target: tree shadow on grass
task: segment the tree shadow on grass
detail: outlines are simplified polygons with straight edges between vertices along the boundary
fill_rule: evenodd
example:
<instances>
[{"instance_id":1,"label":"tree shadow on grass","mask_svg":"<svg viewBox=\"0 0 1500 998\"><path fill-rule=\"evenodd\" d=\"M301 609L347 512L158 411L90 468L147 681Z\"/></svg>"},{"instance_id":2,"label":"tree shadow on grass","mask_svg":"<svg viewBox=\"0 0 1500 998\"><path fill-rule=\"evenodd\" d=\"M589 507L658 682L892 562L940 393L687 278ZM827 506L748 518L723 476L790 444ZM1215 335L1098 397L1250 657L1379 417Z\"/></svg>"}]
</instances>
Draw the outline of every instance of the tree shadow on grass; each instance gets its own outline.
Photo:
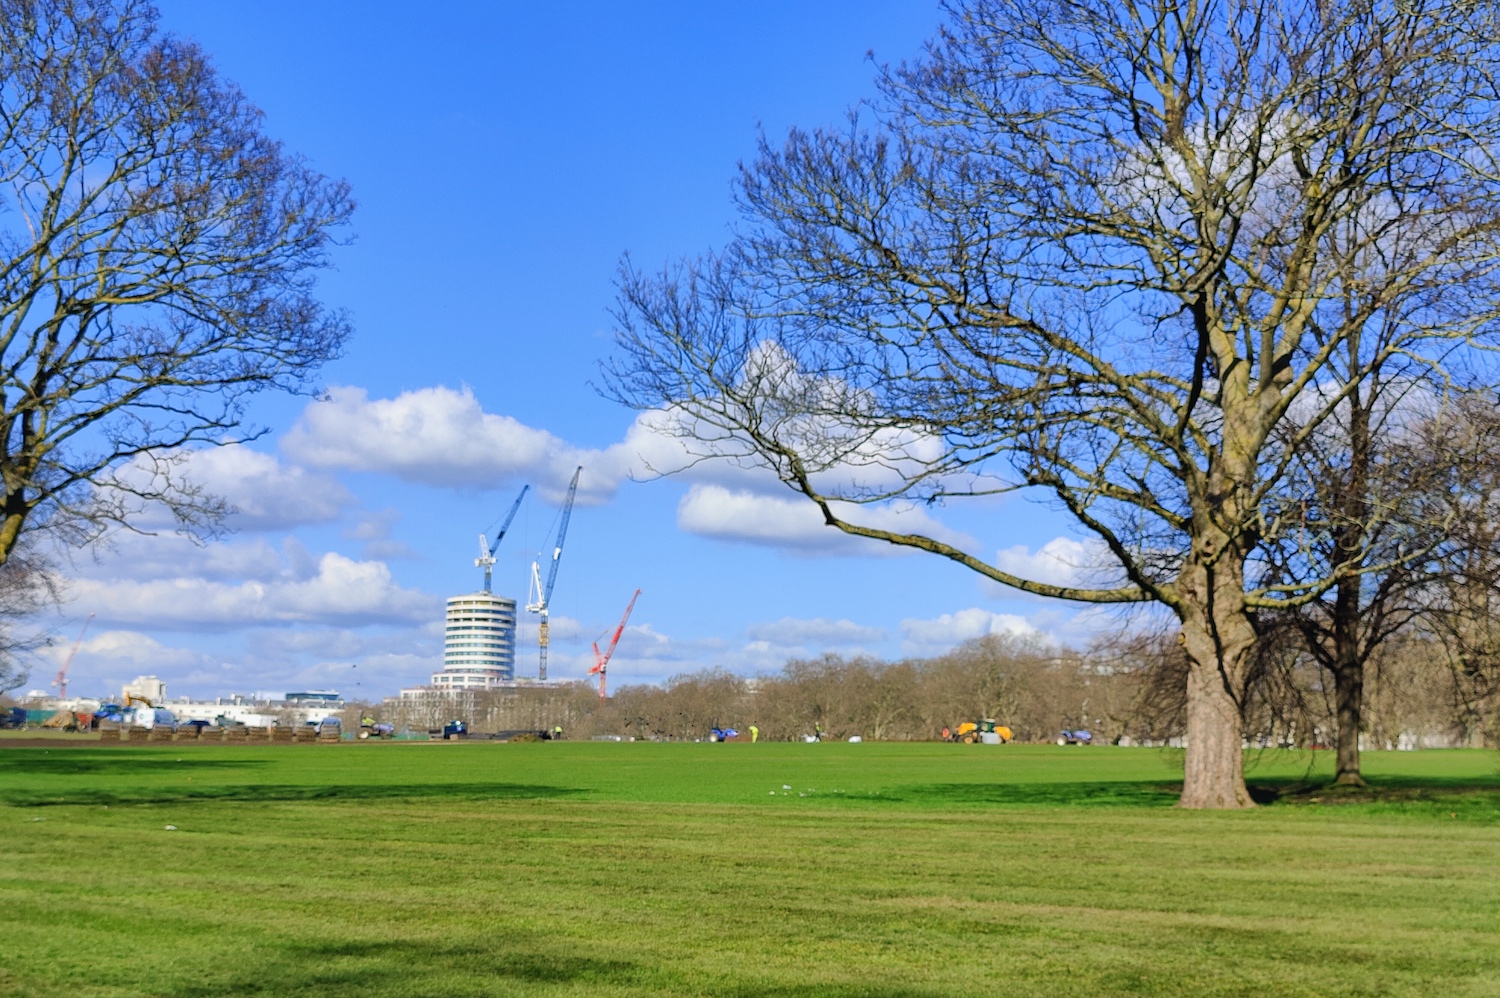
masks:
<instances>
[{"instance_id":1,"label":"tree shadow on grass","mask_svg":"<svg viewBox=\"0 0 1500 998\"><path fill-rule=\"evenodd\" d=\"M171 771L256 769L269 765L272 760L260 758L201 758L191 754L180 757L165 754L159 751L120 749L70 749L64 752L51 753L45 750L16 750L0 754L0 773L62 775L98 773L121 774L153 774Z\"/></svg>"},{"instance_id":2,"label":"tree shadow on grass","mask_svg":"<svg viewBox=\"0 0 1500 998\"><path fill-rule=\"evenodd\" d=\"M465 783L453 784L292 785L260 784L189 788L142 788L122 791L84 790L62 792L0 791L0 802L21 807L80 805L149 805L224 801L241 802L356 801L444 798L458 800L527 799L557 798L584 793L581 789L539 785L502 783Z\"/></svg>"},{"instance_id":3,"label":"tree shadow on grass","mask_svg":"<svg viewBox=\"0 0 1500 998\"><path fill-rule=\"evenodd\" d=\"M1278 806L1369 805L1375 810L1453 815L1500 820L1500 783L1477 782L1471 778L1401 778L1382 778L1364 787L1338 787L1327 781L1317 782L1294 778L1257 780L1247 787L1256 804ZM843 798L852 802L925 806L929 807L974 806L1118 807L1169 808L1178 804L1183 784L1133 781L1089 783L1054 782L1048 783L938 784L901 787L872 796L853 795Z\"/></svg>"},{"instance_id":4,"label":"tree shadow on grass","mask_svg":"<svg viewBox=\"0 0 1500 998\"><path fill-rule=\"evenodd\" d=\"M496 950L472 944L449 944L408 940L382 940L378 942L339 942L291 945L274 952L261 951L256 975L214 982L198 981L152 992L173 998L213 998L251 994L437 994L424 988L424 982L435 978L451 988L457 979L470 978L460 993L477 993L473 985L480 985L485 993L504 981L574 986L617 987L641 984L641 971L634 962L551 952L530 947L524 952Z\"/></svg>"},{"instance_id":5,"label":"tree shadow on grass","mask_svg":"<svg viewBox=\"0 0 1500 998\"><path fill-rule=\"evenodd\" d=\"M945 784L910 786L872 798L858 798L936 806L961 805L1029 805L1107 807L1168 807L1176 805L1182 786L1155 782L1105 782L1093 783L1049 782L1045 783Z\"/></svg>"},{"instance_id":6,"label":"tree shadow on grass","mask_svg":"<svg viewBox=\"0 0 1500 998\"><path fill-rule=\"evenodd\" d=\"M935 992L861 982L856 984L814 983L785 985L778 982L730 980L627 959L604 959L558 950L554 940L513 938L500 946L408 940L340 941L294 944L264 955L256 977L209 983L200 981L154 992L172 998L207 998L251 994L478 994L502 993L507 984L557 985L573 993L579 988L626 989L650 993L712 994L732 998L779 996L786 998L934 998Z\"/></svg>"},{"instance_id":7,"label":"tree shadow on grass","mask_svg":"<svg viewBox=\"0 0 1500 998\"><path fill-rule=\"evenodd\" d=\"M1470 812L1481 811L1500 815L1500 782L1477 781L1472 778L1420 777L1381 777L1362 786L1340 786L1330 780L1282 779L1261 779L1249 787L1257 803L1287 806L1352 805L1428 806L1439 809L1449 806L1461 807Z\"/></svg>"}]
</instances>

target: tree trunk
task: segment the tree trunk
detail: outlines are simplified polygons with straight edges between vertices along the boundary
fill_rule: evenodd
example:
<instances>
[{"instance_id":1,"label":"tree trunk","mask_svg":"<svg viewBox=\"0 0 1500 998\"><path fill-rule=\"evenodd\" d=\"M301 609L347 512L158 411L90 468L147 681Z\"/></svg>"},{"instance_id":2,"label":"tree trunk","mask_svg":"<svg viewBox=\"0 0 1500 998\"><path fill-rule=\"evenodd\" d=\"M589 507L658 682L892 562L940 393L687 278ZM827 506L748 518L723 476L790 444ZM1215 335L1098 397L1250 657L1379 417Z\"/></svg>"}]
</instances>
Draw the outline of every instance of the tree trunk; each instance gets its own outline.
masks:
<instances>
[{"instance_id":1,"label":"tree trunk","mask_svg":"<svg viewBox=\"0 0 1500 998\"><path fill-rule=\"evenodd\" d=\"M1370 408L1374 397L1361 398L1357 385L1350 398L1350 463L1348 483L1340 503L1341 522L1335 536L1341 568L1356 569L1337 584L1334 604L1333 639L1337 756L1336 784L1364 786L1361 776L1358 739L1361 731L1364 665L1362 624L1369 610L1363 599L1364 585L1365 546L1367 542L1367 526L1371 519L1370 484L1372 449L1370 434Z\"/></svg>"},{"instance_id":2,"label":"tree trunk","mask_svg":"<svg viewBox=\"0 0 1500 998\"><path fill-rule=\"evenodd\" d=\"M1334 671L1337 738L1336 783L1342 785L1361 786L1365 785L1360 772L1359 738L1362 726L1363 665L1357 661L1341 662Z\"/></svg>"},{"instance_id":3,"label":"tree trunk","mask_svg":"<svg viewBox=\"0 0 1500 998\"><path fill-rule=\"evenodd\" d=\"M1235 809L1254 807L1244 781L1242 720L1238 703L1228 694L1217 670L1205 669L1195 662L1190 667L1188 680L1186 749L1184 787L1178 806L1195 809Z\"/></svg>"},{"instance_id":4,"label":"tree trunk","mask_svg":"<svg viewBox=\"0 0 1500 998\"><path fill-rule=\"evenodd\" d=\"M1185 599L1179 608L1182 626L1179 638L1190 662L1187 689L1187 726L1184 789L1178 806L1195 809L1240 809L1254 806L1244 781L1242 704L1247 662L1258 638L1243 601L1242 564L1223 564L1212 567L1188 564L1179 578L1179 591Z\"/></svg>"}]
</instances>

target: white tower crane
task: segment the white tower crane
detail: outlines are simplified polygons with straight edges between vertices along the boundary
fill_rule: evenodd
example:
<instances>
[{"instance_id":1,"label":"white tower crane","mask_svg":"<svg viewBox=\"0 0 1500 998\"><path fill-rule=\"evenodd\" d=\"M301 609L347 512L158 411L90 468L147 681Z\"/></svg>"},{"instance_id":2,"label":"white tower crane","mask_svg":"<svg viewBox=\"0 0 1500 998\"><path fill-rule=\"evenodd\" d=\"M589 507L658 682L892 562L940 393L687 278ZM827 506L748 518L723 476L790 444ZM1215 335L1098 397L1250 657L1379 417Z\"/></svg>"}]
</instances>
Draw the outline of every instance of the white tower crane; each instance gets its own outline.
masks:
<instances>
[{"instance_id":1,"label":"white tower crane","mask_svg":"<svg viewBox=\"0 0 1500 998\"><path fill-rule=\"evenodd\" d=\"M547 659L550 640L549 615L551 598L556 581L560 559L582 469L580 465L572 477L563 508L545 587L541 581L539 563L534 560L526 610L540 615L539 630L539 681L547 680Z\"/></svg>"}]
</instances>

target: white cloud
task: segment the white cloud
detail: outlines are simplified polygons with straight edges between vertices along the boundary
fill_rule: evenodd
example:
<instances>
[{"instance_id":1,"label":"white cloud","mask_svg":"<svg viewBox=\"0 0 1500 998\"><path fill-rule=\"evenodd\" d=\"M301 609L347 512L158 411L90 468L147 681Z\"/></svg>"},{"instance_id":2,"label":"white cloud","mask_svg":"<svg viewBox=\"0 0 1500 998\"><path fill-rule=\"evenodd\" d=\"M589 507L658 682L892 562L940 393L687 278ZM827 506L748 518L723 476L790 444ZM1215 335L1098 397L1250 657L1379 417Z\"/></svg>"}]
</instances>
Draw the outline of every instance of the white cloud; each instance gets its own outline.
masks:
<instances>
[{"instance_id":1,"label":"white cloud","mask_svg":"<svg viewBox=\"0 0 1500 998\"><path fill-rule=\"evenodd\" d=\"M402 480L450 488L497 488L522 479L533 481L552 500L560 499L576 467L583 465L578 501L587 505L606 501L630 471L632 436L606 451L579 449L548 432L525 425L513 417L485 412L470 389L459 391L439 386L403 392L395 398L371 400L364 388L334 387L325 401L311 403L280 444L288 455L309 466L391 474ZM632 434L641 443L649 431Z\"/></svg>"},{"instance_id":2,"label":"white cloud","mask_svg":"<svg viewBox=\"0 0 1500 998\"><path fill-rule=\"evenodd\" d=\"M178 451L141 459L120 471L119 478L124 484L157 489L169 483L197 488L230 504L225 525L235 530L270 531L337 520L356 499L332 477L281 462L275 457L239 443L188 451ZM134 522L147 529L172 529L177 525L165 507L153 504L141 511Z\"/></svg>"},{"instance_id":3,"label":"white cloud","mask_svg":"<svg viewBox=\"0 0 1500 998\"><path fill-rule=\"evenodd\" d=\"M1109 580L1119 576L1119 568L1112 564L1107 548L1098 540L1081 541L1065 537L1056 537L1034 552L1021 544L997 552L996 566L1003 571L1032 581L1061 586L1083 586L1112 584Z\"/></svg>"},{"instance_id":4,"label":"white cloud","mask_svg":"<svg viewBox=\"0 0 1500 998\"><path fill-rule=\"evenodd\" d=\"M304 574L315 570L315 562L295 538L284 538L280 550L266 539L198 544L187 538L171 534L152 536L123 533L114 537L109 546L94 559L77 559L74 566L79 577L116 580L143 580L191 577L214 580L273 580L292 574Z\"/></svg>"},{"instance_id":5,"label":"white cloud","mask_svg":"<svg viewBox=\"0 0 1500 998\"><path fill-rule=\"evenodd\" d=\"M784 485L731 440L720 439L718 444L694 444L683 414L656 410L637 415L620 441L604 448L581 448L509 416L484 411L473 392L438 386L406 391L390 399L371 399L363 388L332 388L326 400L311 403L280 443L286 455L308 466L394 475L402 480L448 488L496 489L527 480L553 503L561 499L576 467L583 467L577 501L585 505L606 503L623 482L680 474L695 483L678 514L686 529L713 536L802 548L875 551L870 545L820 529L821 517L810 501L789 499ZM939 441L895 432L852 451L845 462L816 474L821 488L894 488L904 468L908 474L934 458ZM970 539L947 529L910 504L861 507L842 502L839 507L861 523L929 534L951 542L973 543ZM760 497L759 522L737 529L738 511ZM701 460L708 452L726 449L739 457Z\"/></svg>"},{"instance_id":6,"label":"white cloud","mask_svg":"<svg viewBox=\"0 0 1500 998\"><path fill-rule=\"evenodd\" d=\"M930 619L909 618L901 621L901 630L904 638L903 649L907 654L931 654L953 647L965 641L993 634L1046 639L1050 640L1049 636L1034 626L1023 616L997 613L979 608L969 608Z\"/></svg>"},{"instance_id":7,"label":"white cloud","mask_svg":"<svg viewBox=\"0 0 1500 998\"><path fill-rule=\"evenodd\" d=\"M284 464L272 455L253 450L243 445L228 445L194 452L187 461L186 474L189 479L228 501L234 508L228 525L243 530L279 530L302 524L323 523L337 520L345 508L355 503L353 496L331 477Z\"/></svg>"},{"instance_id":8,"label":"white cloud","mask_svg":"<svg viewBox=\"0 0 1500 998\"><path fill-rule=\"evenodd\" d=\"M358 625L420 622L441 615L440 601L427 594L399 587L382 562L356 561L330 551L318 560L315 573L305 578L291 577L246 581L235 584L190 577L132 581L75 580L71 587L76 606L94 610L102 620L170 629L223 631L268 624L308 623Z\"/></svg>"},{"instance_id":9,"label":"white cloud","mask_svg":"<svg viewBox=\"0 0 1500 998\"><path fill-rule=\"evenodd\" d=\"M784 618L777 621L753 625L745 633L752 641L765 642L767 646L798 647L808 645L827 646L843 646L884 641L887 635L882 628L864 626L846 619L833 620L826 618L806 619Z\"/></svg>"},{"instance_id":10,"label":"white cloud","mask_svg":"<svg viewBox=\"0 0 1500 998\"><path fill-rule=\"evenodd\" d=\"M204 659L202 655L190 650L166 646L150 635L130 630L109 630L89 636L79 646L75 661L82 662L92 658L130 665L144 669L180 668L201 665ZM75 640L67 640L46 648L46 655L60 664L72 653Z\"/></svg>"},{"instance_id":11,"label":"white cloud","mask_svg":"<svg viewBox=\"0 0 1500 998\"><path fill-rule=\"evenodd\" d=\"M716 484L694 484L679 504L677 522L680 529L702 536L785 548L800 554L898 554L911 550L882 542L852 536L826 524L820 510L812 501L793 495L767 495L746 490L733 490ZM850 522L896 532L923 534L961 548L975 547L974 539L950 529L930 517L922 508L912 505L859 506L839 503L838 514Z\"/></svg>"}]
</instances>

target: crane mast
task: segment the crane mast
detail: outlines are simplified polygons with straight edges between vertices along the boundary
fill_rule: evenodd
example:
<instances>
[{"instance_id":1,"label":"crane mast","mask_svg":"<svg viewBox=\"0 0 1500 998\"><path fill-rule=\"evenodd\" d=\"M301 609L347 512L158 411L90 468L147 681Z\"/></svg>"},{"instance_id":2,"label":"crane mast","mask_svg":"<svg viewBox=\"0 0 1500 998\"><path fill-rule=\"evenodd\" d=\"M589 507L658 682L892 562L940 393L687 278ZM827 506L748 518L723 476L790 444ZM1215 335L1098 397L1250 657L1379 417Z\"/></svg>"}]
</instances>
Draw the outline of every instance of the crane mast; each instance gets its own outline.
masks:
<instances>
[{"instance_id":1,"label":"crane mast","mask_svg":"<svg viewBox=\"0 0 1500 998\"><path fill-rule=\"evenodd\" d=\"M560 560L582 469L579 465L572 477L566 496L545 586L541 583L539 562L534 561L532 568L531 596L526 607L529 612L538 613L540 618L538 635L539 643L539 681L547 680L547 662L550 639L549 614L551 597L556 581Z\"/></svg>"},{"instance_id":2,"label":"crane mast","mask_svg":"<svg viewBox=\"0 0 1500 998\"><path fill-rule=\"evenodd\" d=\"M601 700L607 699L606 682L607 665L614 652L633 609L634 604L643 590L637 589L628 604L617 627L614 631L607 650L601 654L598 647L597 641L592 644L596 662L590 670L590 674L597 674L599 678L599 696Z\"/></svg>"},{"instance_id":3,"label":"crane mast","mask_svg":"<svg viewBox=\"0 0 1500 998\"><path fill-rule=\"evenodd\" d=\"M515 517L530 485L524 485L506 516L493 544L489 544L486 535L482 533L479 535L480 555L475 561L475 565L484 569L483 592L490 593L492 588L492 570L496 562L495 553Z\"/></svg>"},{"instance_id":4,"label":"crane mast","mask_svg":"<svg viewBox=\"0 0 1500 998\"><path fill-rule=\"evenodd\" d=\"M60 700L66 700L68 683L67 674L72 661L80 649L83 638L94 615L91 611L80 630L79 634L57 674L52 684L58 687Z\"/></svg>"}]
</instances>

